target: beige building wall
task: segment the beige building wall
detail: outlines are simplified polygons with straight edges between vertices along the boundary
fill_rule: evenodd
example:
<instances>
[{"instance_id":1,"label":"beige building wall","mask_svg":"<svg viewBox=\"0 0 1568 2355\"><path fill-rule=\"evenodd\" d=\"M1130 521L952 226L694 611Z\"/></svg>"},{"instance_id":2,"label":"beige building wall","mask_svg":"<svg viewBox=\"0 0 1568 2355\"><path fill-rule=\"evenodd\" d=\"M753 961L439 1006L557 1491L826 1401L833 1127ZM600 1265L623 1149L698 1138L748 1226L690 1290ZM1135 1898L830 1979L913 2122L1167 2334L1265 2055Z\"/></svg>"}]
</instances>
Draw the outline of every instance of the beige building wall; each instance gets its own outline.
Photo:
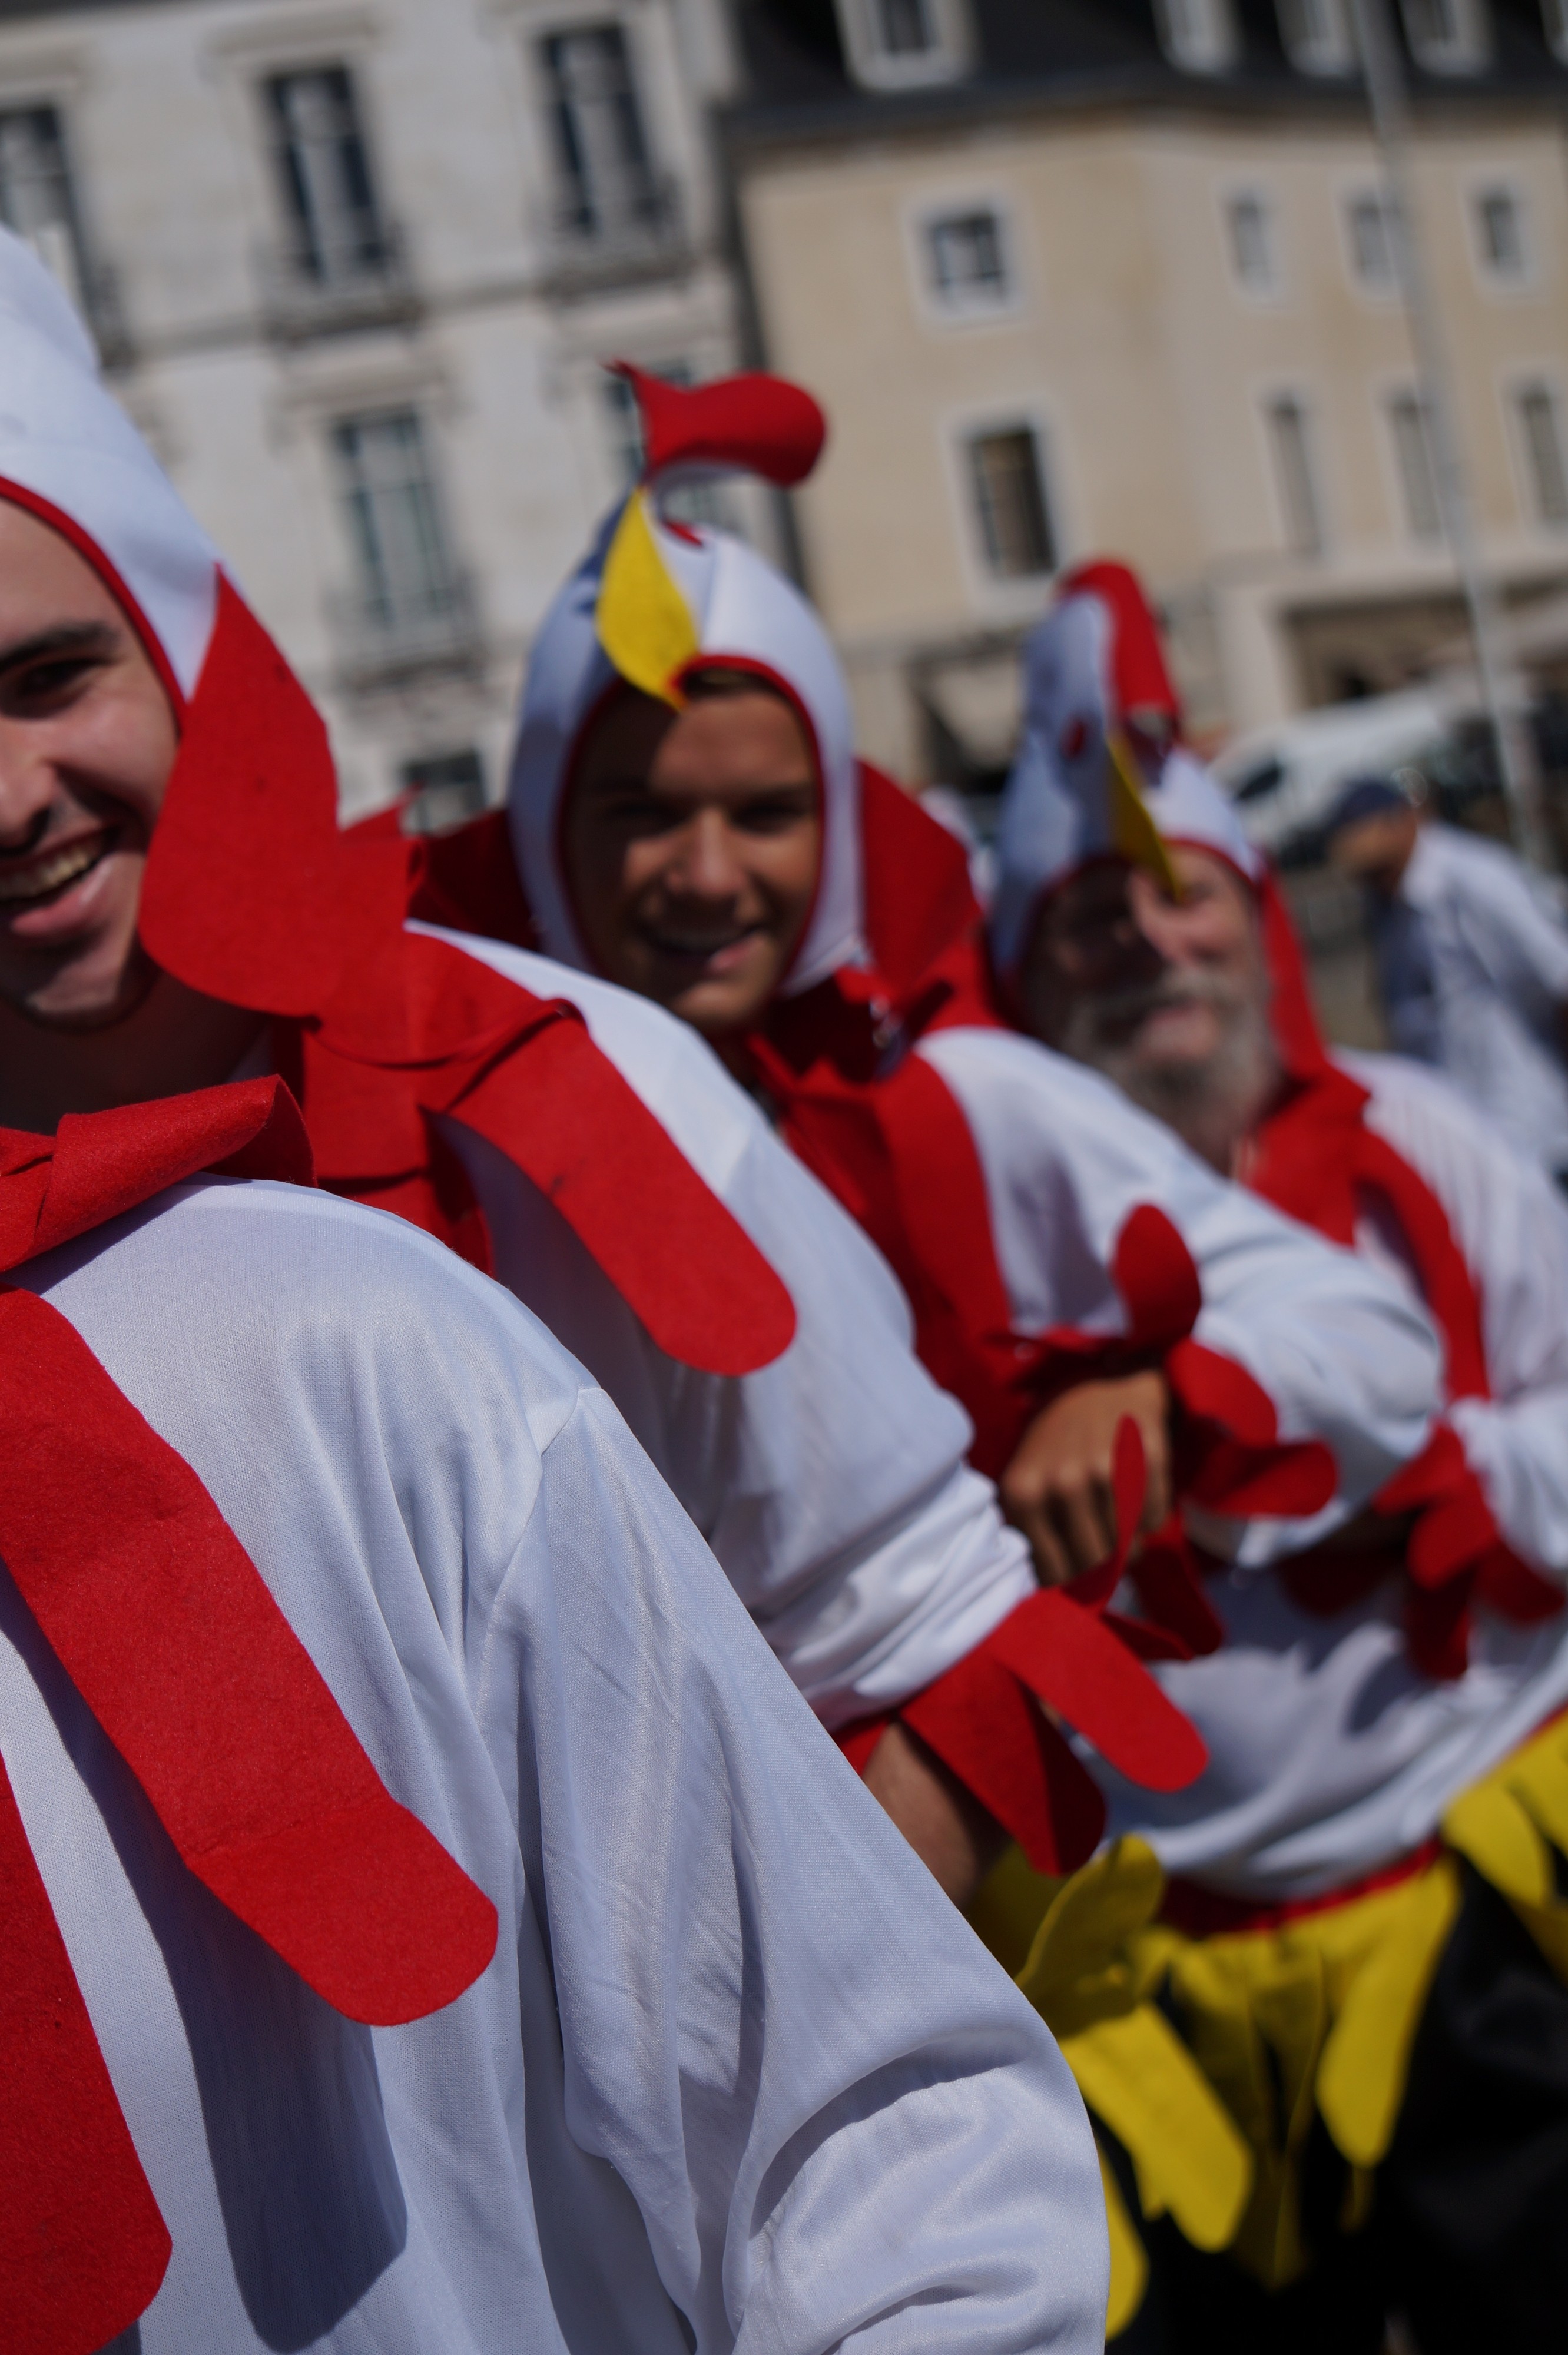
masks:
<instances>
[{"instance_id":1,"label":"beige building wall","mask_svg":"<svg viewBox=\"0 0 1568 2355\"><path fill-rule=\"evenodd\" d=\"M828 454L797 500L807 580L849 658L868 751L918 777L934 764L921 698L984 751L1007 734L1016 638L1046 604L1048 579L998 580L987 568L964 453L965 435L988 424L1030 422L1040 439L1061 560L1115 552L1137 564L1166 604L1194 719L1206 731L1241 730L1342 691L1352 671L1377 687L1402 683L1460 618L1451 565L1442 545L1412 530L1388 415L1390 398L1414 388L1410 336L1396 296L1363 285L1352 266L1347 208L1378 187L1376 159L1363 123L1343 114L1058 112L945 129L749 148L739 160L741 218L767 359L820 394L833 421ZM1527 381L1552 390L1568 447L1568 186L1563 137L1548 112L1471 104L1422 124L1416 169L1422 227L1445 323L1486 553L1512 596L1540 593L1568 581L1568 519L1541 519L1520 444L1516 395ZM1013 286L1007 306L985 316L944 317L929 287L922 229L933 213L983 207L1001 218ZM1265 410L1285 396L1301 405L1322 528L1317 551L1294 549ZM1504 285L1482 265L1475 199L1497 187L1514 192L1528 249L1521 282ZM1231 253L1227 205L1247 195L1265 207L1275 267L1272 289L1248 291Z\"/></svg>"}]
</instances>

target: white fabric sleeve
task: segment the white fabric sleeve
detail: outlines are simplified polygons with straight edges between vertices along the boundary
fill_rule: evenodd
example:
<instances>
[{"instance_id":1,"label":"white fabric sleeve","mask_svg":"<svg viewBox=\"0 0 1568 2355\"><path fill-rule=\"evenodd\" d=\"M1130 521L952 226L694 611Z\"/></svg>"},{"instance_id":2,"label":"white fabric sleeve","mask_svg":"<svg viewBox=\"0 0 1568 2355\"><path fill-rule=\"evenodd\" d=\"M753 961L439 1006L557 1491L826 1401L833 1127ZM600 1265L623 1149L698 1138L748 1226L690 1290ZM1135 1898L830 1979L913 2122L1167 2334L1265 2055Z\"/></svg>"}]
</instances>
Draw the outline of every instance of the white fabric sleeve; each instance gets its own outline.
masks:
<instances>
[{"instance_id":1,"label":"white fabric sleeve","mask_svg":"<svg viewBox=\"0 0 1568 2355\"><path fill-rule=\"evenodd\" d=\"M739 1380L696 1372L660 1353L552 1205L496 1149L454 1121L443 1124L487 1215L497 1278L540 1316L604 1386L700 1530L796 1685L829 1726L896 1704L953 1666L1036 1588L1025 1541L1001 1520L993 1488L965 1464L972 1431L964 1411L929 1379L913 1353L908 1305L884 1261L846 1212L785 1147L696 1033L640 997L498 944L443 935L544 996L567 996L581 1008L595 1039L782 1276L797 1309L797 1337L775 1363Z\"/></svg>"},{"instance_id":2,"label":"white fabric sleeve","mask_svg":"<svg viewBox=\"0 0 1568 2355\"><path fill-rule=\"evenodd\" d=\"M1507 1540L1534 1568L1568 1582L1568 1204L1541 1167L1513 1153L1440 1077L1392 1056L1344 1055L1339 1060L1371 1093L1367 1123L1414 1167L1443 1207L1479 1294L1490 1399L1456 1401L1448 1413Z\"/></svg>"},{"instance_id":3,"label":"white fabric sleeve","mask_svg":"<svg viewBox=\"0 0 1568 2355\"><path fill-rule=\"evenodd\" d=\"M1096 2355L1108 2265L1097 2164L1083 2107L1048 2031L900 1838L780 1672L699 1540L602 1392L507 1295L406 1224L297 1188L191 1186L20 1273L69 1317L129 1397L203 1478L386 1781L492 1897L502 1924L493 1962L456 2003L404 2027L369 2030L336 2015L191 1878L0 1572L0 1744L112 2076L176 2246L168 2275L136 2339L147 2355L313 2347L328 2355L488 2355L504 2344L553 2355L818 2355L829 2349L960 2355Z\"/></svg>"},{"instance_id":4,"label":"white fabric sleeve","mask_svg":"<svg viewBox=\"0 0 1568 2355\"><path fill-rule=\"evenodd\" d=\"M546 1453L542 1497L496 1609L480 1709L497 1747L520 1728L518 1816L526 1876L539 1891L562 2030L565 2107L575 2144L613 2169L639 2208L660 2277L702 2349L925 2350L935 2305L944 2350L1098 2349L1105 2263L1093 2152L1074 2089L1040 2024L937 1891L768 1657L675 1503L633 1469L618 1416L595 1391Z\"/></svg>"},{"instance_id":5,"label":"white fabric sleeve","mask_svg":"<svg viewBox=\"0 0 1568 2355\"><path fill-rule=\"evenodd\" d=\"M1480 960L1505 987L1510 983L1551 1001L1568 1004L1568 931L1548 911L1516 862L1489 844L1477 849L1460 837L1444 846L1453 871L1452 903L1462 928L1468 932Z\"/></svg>"},{"instance_id":6,"label":"white fabric sleeve","mask_svg":"<svg viewBox=\"0 0 1568 2355\"><path fill-rule=\"evenodd\" d=\"M1193 1256L1204 1298L1194 1336L1251 1372L1275 1405L1282 1439L1321 1438L1333 1451L1340 1487L1335 1502L1310 1521L1253 1520L1243 1529L1202 1518L1201 1535L1248 1566L1298 1550L1358 1509L1424 1443L1436 1402L1439 1359L1435 1337L1423 1310L1393 1279L1210 1172L1166 1127L1139 1111L1101 1076L1013 1033L955 1029L931 1035L918 1050L944 1077L965 1113L980 1156L1001 1267L1019 1329L1035 1334L1061 1322L1109 1332L1122 1329L1122 1311L1109 1275L1117 1239L1133 1209L1148 1203L1168 1217Z\"/></svg>"}]
</instances>

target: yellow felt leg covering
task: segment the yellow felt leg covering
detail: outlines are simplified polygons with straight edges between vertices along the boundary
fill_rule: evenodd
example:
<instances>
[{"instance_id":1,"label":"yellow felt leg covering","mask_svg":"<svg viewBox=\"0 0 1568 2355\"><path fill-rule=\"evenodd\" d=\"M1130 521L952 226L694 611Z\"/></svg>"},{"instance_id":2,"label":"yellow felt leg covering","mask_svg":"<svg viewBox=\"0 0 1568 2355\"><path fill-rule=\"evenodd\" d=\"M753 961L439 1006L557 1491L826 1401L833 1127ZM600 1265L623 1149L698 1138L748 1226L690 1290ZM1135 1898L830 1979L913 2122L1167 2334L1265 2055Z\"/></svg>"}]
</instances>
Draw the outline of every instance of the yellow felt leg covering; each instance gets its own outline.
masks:
<instances>
[{"instance_id":1,"label":"yellow felt leg covering","mask_svg":"<svg viewBox=\"0 0 1568 2355\"><path fill-rule=\"evenodd\" d=\"M1568 1905L1558 1893L1558 1860L1568 1856L1568 1718L1560 1718L1450 1805L1443 1819L1444 1836L1510 1903L1560 1977L1568 1981Z\"/></svg>"},{"instance_id":2,"label":"yellow felt leg covering","mask_svg":"<svg viewBox=\"0 0 1568 2355\"><path fill-rule=\"evenodd\" d=\"M1325 2043L1316 2086L1318 2107L1337 2147L1357 2169L1372 2169L1387 2153L1403 2101L1416 2029L1441 1955L1457 1914L1461 1895L1458 1871L1445 1856L1424 1873L1343 1912L1359 1915L1365 1942L1358 1951L1353 1934L1336 1953L1335 1913L1317 1917L1324 1925L1323 1947L1331 1972L1339 1971L1344 1980L1333 2026Z\"/></svg>"},{"instance_id":3,"label":"yellow felt leg covering","mask_svg":"<svg viewBox=\"0 0 1568 2355\"><path fill-rule=\"evenodd\" d=\"M1089 2109L1122 2141L1133 2163L1143 2212L1151 2219L1168 2212L1193 2245L1212 2251L1228 2245L1246 2208L1253 2169L1245 2143L1179 2039L1154 2004L1146 2003L1118 2019L1107 2019L1060 2041Z\"/></svg>"},{"instance_id":4,"label":"yellow felt leg covering","mask_svg":"<svg viewBox=\"0 0 1568 2355\"><path fill-rule=\"evenodd\" d=\"M1106 2339L1113 2339L1127 2327L1139 2309L1147 2286L1148 2265L1144 2245L1132 2222L1102 2148L1096 2144L1105 2204L1110 2248L1110 2287L1105 2327Z\"/></svg>"},{"instance_id":5,"label":"yellow felt leg covering","mask_svg":"<svg viewBox=\"0 0 1568 2355\"><path fill-rule=\"evenodd\" d=\"M665 562L656 538L645 496L638 490L627 501L606 553L595 613L596 631L601 645L621 677L645 694L675 705L680 701L674 682L700 650L700 637L689 604Z\"/></svg>"}]
</instances>

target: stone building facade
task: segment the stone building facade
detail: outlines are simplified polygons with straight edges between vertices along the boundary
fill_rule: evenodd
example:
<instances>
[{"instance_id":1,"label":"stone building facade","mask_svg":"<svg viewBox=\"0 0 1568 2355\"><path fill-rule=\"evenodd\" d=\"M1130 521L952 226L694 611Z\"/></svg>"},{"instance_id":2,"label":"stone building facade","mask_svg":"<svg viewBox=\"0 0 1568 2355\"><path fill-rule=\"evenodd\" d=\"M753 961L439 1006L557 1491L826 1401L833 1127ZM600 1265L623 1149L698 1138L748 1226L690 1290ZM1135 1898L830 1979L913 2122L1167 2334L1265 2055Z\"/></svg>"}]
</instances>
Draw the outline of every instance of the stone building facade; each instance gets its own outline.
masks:
<instances>
[{"instance_id":1,"label":"stone building facade","mask_svg":"<svg viewBox=\"0 0 1568 2355\"><path fill-rule=\"evenodd\" d=\"M719 0L130 0L132 5L0 5L0 216L31 240L79 299L120 395L330 717L347 807L357 813L417 785L432 822L497 795L524 652L546 604L632 465L635 432L605 357L699 378L732 366L739 335L708 120L736 85L730 25Z\"/></svg>"},{"instance_id":2,"label":"stone building facade","mask_svg":"<svg viewBox=\"0 0 1568 2355\"><path fill-rule=\"evenodd\" d=\"M1164 603L1194 720L1213 735L1260 725L1301 706L1407 683L1463 623L1453 567L1444 542L1381 182L1344 0L741 0L737 19L745 83L723 133L763 352L822 394L834 421L828 456L795 503L805 576L849 661L866 749L906 775L984 779L1004 761L1017 723L1016 646L1060 566L1089 552L1122 553L1144 570ZM1419 222L1444 316L1484 551L1510 604L1547 599L1568 582L1568 7L1543 0L1388 0L1412 90Z\"/></svg>"}]
</instances>

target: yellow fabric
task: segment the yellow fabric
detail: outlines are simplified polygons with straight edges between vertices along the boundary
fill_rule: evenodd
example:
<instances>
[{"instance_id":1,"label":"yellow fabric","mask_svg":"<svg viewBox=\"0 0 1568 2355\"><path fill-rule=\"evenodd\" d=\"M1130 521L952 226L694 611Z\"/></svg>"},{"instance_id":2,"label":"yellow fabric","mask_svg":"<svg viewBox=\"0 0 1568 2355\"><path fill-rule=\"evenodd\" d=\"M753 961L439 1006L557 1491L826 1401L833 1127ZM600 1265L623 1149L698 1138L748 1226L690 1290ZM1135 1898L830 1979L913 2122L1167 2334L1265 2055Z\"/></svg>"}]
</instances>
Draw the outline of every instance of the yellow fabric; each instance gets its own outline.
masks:
<instances>
[{"instance_id":1,"label":"yellow fabric","mask_svg":"<svg viewBox=\"0 0 1568 2355\"><path fill-rule=\"evenodd\" d=\"M699 633L687 599L667 566L658 547L645 494L638 490L627 501L605 557L594 616L600 644L621 677L643 693L678 707L681 699L674 682L700 650Z\"/></svg>"},{"instance_id":2,"label":"yellow fabric","mask_svg":"<svg viewBox=\"0 0 1568 2355\"><path fill-rule=\"evenodd\" d=\"M1131 2158L1145 2214L1170 2213L1194 2244L1214 2250L1229 2244L1247 2202L1253 2167L1245 2144L1175 2031L1151 1999L1164 1973L1168 1934L1147 1929L1164 1896L1165 1876L1147 1843L1131 1837L1118 1840L1065 1881L1035 1875L1016 1848L1006 1855L970 1909L971 1921L1052 2028L1089 2107L1115 2134ZM1106 2198L1113 2261L1109 2330L1123 2328L1141 2303L1147 2258L1113 2184Z\"/></svg>"},{"instance_id":3,"label":"yellow fabric","mask_svg":"<svg viewBox=\"0 0 1568 2355\"><path fill-rule=\"evenodd\" d=\"M1568 1718L1564 1716L1451 1804L1441 1825L1449 1850L1403 1881L1273 1928L1190 1939L1157 1922L1165 1878L1146 1843L1123 1838L1064 1881L1037 1876L1011 1849L983 1888L969 1917L1054 2030L1090 2109L1128 2150L1145 2216L1169 2214L1196 2247L1225 2250L1269 2287L1296 2279L1309 2262L1300 2228L1298 2163L1316 2111L1350 2169L1340 2226L1358 2230L1371 2212L1374 2171L1392 2140L1421 2012L1461 1902L1460 1855L1505 1896L1560 1974L1568 1981L1568 1900L1558 1893L1561 1861L1568 1857ZM1147 2257L1102 2158L1113 2254L1109 2337L1126 2327L1145 2294ZM1179 2037L1157 1999L1166 1993L1186 2033Z\"/></svg>"},{"instance_id":4,"label":"yellow fabric","mask_svg":"<svg viewBox=\"0 0 1568 2355\"><path fill-rule=\"evenodd\" d=\"M1443 1818L1443 1836L1508 1900L1560 1977L1568 1981L1568 1903L1559 1892L1559 1860L1568 1857L1568 1720L1565 1716L1546 1728L1480 1782L1451 1803Z\"/></svg>"},{"instance_id":5,"label":"yellow fabric","mask_svg":"<svg viewBox=\"0 0 1568 2355\"><path fill-rule=\"evenodd\" d=\"M1115 2336L1130 2323L1142 2303L1147 2283L1147 2258L1098 2140L1096 2146L1105 2204L1110 2252L1110 2289L1105 2327L1107 2339Z\"/></svg>"},{"instance_id":6,"label":"yellow fabric","mask_svg":"<svg viewBox=\"0 0 1568 2355\"><path fill-rule=\"evenodd\" d=\"M1151 872L1172 897L1179 900L1182 893L1168 849L1144 798L1132 756L1118 734L1113 733L1107 738L1109 830L1113 848L1125 858Z\"/></svg>"}]
</instances>

